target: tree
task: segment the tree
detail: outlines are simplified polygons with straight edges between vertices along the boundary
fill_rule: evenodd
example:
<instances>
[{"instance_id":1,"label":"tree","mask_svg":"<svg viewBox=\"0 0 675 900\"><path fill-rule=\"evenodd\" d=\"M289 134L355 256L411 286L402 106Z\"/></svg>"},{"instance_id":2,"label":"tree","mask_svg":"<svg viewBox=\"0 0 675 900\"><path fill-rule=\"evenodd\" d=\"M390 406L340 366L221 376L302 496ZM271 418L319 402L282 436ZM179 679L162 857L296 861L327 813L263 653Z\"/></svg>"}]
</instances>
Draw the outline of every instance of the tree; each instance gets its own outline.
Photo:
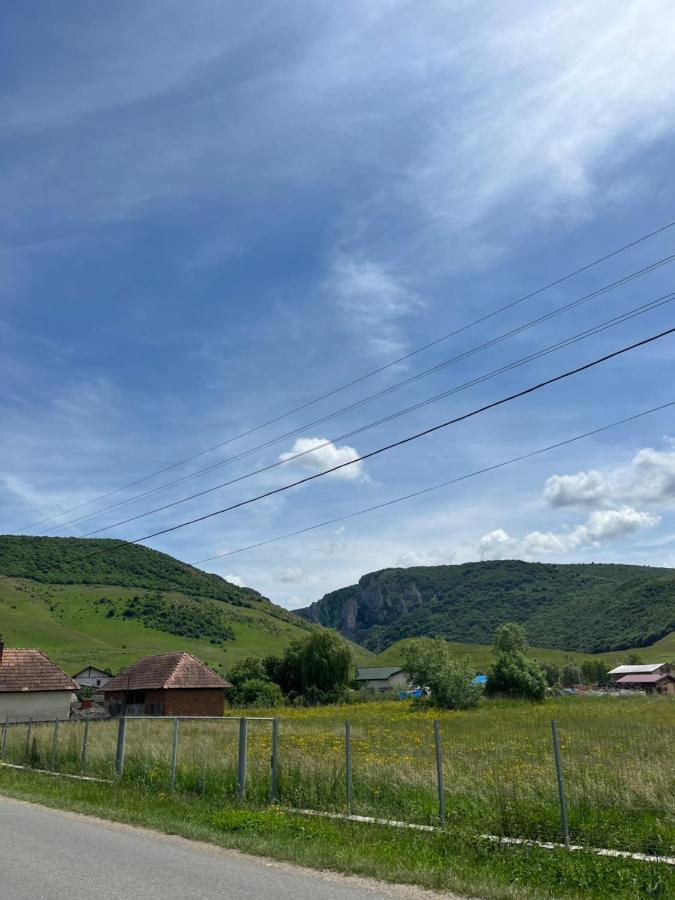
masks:
<instances>
[{"instance_id":1,"label":"tree","mask_svg":"<svg viewBox=\"0 0 675 900\"><path fill-rule=\"evenodd\" d=\"M548 686L553 688L559 686L561 673L560 666L552 662L545 661L540 663L540 665L544 673Z\"/></svg>"},{"instance_id":2,"label":"tree","mask_svg":"<svg viewBox=\"0 0 675 900\"><path fill-rule=\"evenodd\" d=\"M284 699L280 687L273 682L266 679L256 678L251 678L240 683L230 699L231 704L237 706L275 707L282 704Z\"/></svg>"},{"instance_id":3,"label":"tree","mask_svg":"<svg viewBox=\"0 0 675 900\"><path fill-rule=\"evenodd\" d=\"M236 688L246 681L253 679L268 680L268 676L262 661L256 657L249 656L236 662L228 673L227 678L234 688Z\"/></svg>"},{"instance_id":4,"label":"tree","mask_svg":"<svg viewBox=\"0 0 675 900\"><path fill-rule=\"evenodd\" d=\"M544 700L547 684L545 672L537 662L524 656L527 645L526 633L522 627L514 623L508 623L498 628L495 634L495 647L496 661L490 669L486 686L486 693L491 696L507 696L539 701Z\"/></svg>"},{"instance_id":5,"label":"tree","mask_svg":"<svg viewBox=\"0 0 675 900\"><path fill-rule=\"evenodd\" d=\"M497 653L513 653L515 652L526 653L528 645L525 629L517 623L506 623L496 629L494 651Z\"/></svg>"},{"instance_id":6,"label":"tree","mask_svg":"<svg viewBox=\"0 0 675 900\"><path fill-rule=\"evenodd\" d=\"M411 641L405 646L404 653L405 668L413 684L429 688L433 705L449 709L465 709L474 707L478 704L482 691L481 687L474 683L475 671L471 668L468 658L455 658L445 641L426 638L419 638Z\"/></svg>"},{"instance_id":7,"label":"tree","mask_svg":"<svg viewBox=\"0 0 675 900\"><path fill-rule=\"evenodd\" d=\"M561 671L561 682L563 686L570 687L581 683L582 679L582 674L579 665L572 660L569 660L563 667Z\"/></svg>"},{"instance_id":8,"label":"tree","mask_svg":"<svg viewBox=\"0 0 675 900\"><path fill-rule=\"evenodd\" d=\"M353 663L351 650L342 637L331 629L317 628L307 637L294 642L286 651L284 657L284 672L289 682L298 686L301 692L305 692L310 687L325 693L335 691L348 685L352 678Z\"/></svg>"},{"instance_id":9,"label":"tree","mask_svg":"<svg viewBox=\"0 0 675 900\"><path fill-rule=\"evenodd\" d=\"M273 706L280 705L283 701L283 695L279 686L271 681L261 660L255 657L247 657L234 664L227 676L232 686L227 695L228 701L234 707L248 706Z\"/></svg>"}]
</instances>

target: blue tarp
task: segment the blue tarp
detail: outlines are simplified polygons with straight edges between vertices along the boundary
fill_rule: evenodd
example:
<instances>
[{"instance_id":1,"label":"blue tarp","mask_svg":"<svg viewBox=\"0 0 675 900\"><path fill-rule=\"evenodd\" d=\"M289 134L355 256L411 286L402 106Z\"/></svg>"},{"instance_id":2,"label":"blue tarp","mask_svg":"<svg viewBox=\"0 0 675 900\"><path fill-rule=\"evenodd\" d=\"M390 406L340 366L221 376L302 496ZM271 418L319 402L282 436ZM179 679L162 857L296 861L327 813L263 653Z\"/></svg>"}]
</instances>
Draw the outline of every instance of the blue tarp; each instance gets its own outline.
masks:
<instances>
[{"instance_id":1,"label":"blue tarp","mask_svg":"<svg viewBox=\"0 0 675 900\"><path fill-rule=\"evenodd\" d=\"M485 685L487 682L487 676L483 674L477 674L473 680L473 683L481 685Z\"/></svg>"}]
</instances>

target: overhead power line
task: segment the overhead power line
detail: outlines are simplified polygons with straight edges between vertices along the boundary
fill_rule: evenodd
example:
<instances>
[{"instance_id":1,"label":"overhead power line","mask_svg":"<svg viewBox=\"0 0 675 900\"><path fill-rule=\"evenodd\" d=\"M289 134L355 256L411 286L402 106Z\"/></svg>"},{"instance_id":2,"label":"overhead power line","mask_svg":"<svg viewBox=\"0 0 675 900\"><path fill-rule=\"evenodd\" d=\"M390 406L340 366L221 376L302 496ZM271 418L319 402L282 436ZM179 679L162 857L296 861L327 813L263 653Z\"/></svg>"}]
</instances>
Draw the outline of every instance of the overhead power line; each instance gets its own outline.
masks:
<instances>
[{"instance_id":1,"label":"overhead power line","mask_svg":"<svg viewBox=\"0 0 675 900\"><path fill-rule=\"evenodd\" d=\"M674 327L604 355L591 361L473 410L390 443L352 459L282 486L261 493L230 505L139 537L130 541L119 541L85 555L83 559L109 552L120 547L142 542L224 514L285 492L389 451L413 442L419 439L538 391L548 386L574 376L641 347L646 346L674 333Z\"/></svg>"},{"instance_id":2,"label":"overhead power line","mask_svg":"<svg viewBox=\"0 0 675 900\"><path fill-rule=\"evenodd\" d=\"M198 560L191 564L195 566L256 549L287 539L389 507L402 502L428 494L441 489L537 456L601 433L627 423L632 422L659 411L675 406L675 401L671 401L608 424L557 442L456 477L365 508L289 532L245 546Z\"/></svg>"},{"instance_id":3,"label":"overhead power line","mask_svg":"<svg viewBox=\"0 0 675 900\"><path fill-rule=\"evenodd\" d=\"M243 459L317 426L362 407L371 402L429 376L437 373L455 364L502 343L511 338L608 293L632 281L667 265L675 260L675 254L671 254L635 271L631 272L612 282L532 319L493 338L370 395L270 439L194 472L158 486L133 497L46 529L45 534L97 518L107 512L122 508L168 489L195 479Z\"/></svg>"},{"instance_id":4,"label":"overhead power line","mask_svg":"<svg viewBox=\"0 0 675 900\"><path fill-rule=\"evenodd\" d=\"M257 468L249 472L174 501L85 533L81 537L91 537L166 510L269 471L315 453L321 449L337 442L351 438L395 419L495 377L506 373L580 341L659 308L675 300L675 291L657 299L569 337L549 346L436 395L345 433L324 441L311 449L288 455L272 463Z\"/></svg>"},{"instance_id":5,"label":"overhead power line","mask_svg":"<svg viewBox=\"0 0 675 900\"><path fill-rule=\"evenodd\" d=\"M427 350L499 315L536 296L573 278L673 228L675 224L673 220L561 276L534 290L511 301L377 368L369 371L333 389L315 397L289 410L214 445L138 478L123 485L84 502L23 526L20 530L24 531L86 507L144 483L153 478L177 468L293 415L406 361Z\"/></svg>"}]
</instances>

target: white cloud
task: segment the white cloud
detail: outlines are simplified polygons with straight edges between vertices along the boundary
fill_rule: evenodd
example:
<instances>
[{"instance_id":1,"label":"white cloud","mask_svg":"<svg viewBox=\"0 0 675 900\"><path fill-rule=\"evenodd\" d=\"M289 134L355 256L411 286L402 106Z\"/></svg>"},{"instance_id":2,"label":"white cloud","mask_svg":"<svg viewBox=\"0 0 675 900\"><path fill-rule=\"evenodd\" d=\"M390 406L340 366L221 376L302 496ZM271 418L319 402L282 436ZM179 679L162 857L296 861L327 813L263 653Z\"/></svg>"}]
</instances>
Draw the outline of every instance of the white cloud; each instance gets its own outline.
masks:
<instances>
[{"instance_id":1,"label":"white cloud","mask_svg":"<svg viewBox=\"0 0 675 900\"><path fill-rule=\"evenodd\" d=\"M596 510L590 514L585 522L570 529L556 532L551 531L545 532L533 531L520 538L511 536L503 529L497 529L484 535L479 542L479 553L482 559L522 558L528 560L560 554L568 553L601 546L609 542L623 539L643 529L657 526L661 521L660 517L649 512L639 511L628 505L620 508L607 510Z\"/></svg>"},{"instance_id":2,"label":"white cloud","mask_svg":"<svg viewBox=\"0 0 675 900\"><path fill-rule=\"evenodd\" d=\"M581 471L571 475L554 475L547 479L544 489L544 496L552 506L607 507L623 503L632 503L666 505L675 501L675 450L659 450L651 448L643 448L636 453L628 465L605 472L595 470Z\"/></svg>"},{"instance_id":3,"label":"white cloud","mask_svg":"<svg viewBox=\"0 0 675 900\"><path fill-rule=\"evenodd\" d=\"M339 446L324 438L297 438L290 451L280 454L279 460L290 464L297 465L311 472L319 472L347 463L358 458L359 454L356 449L347 445ZM347 480L362 480L367 477L362 462L356 462L331 474L335 477Z\"/></svg>"},{"instance_id":4,"label":"white cloud","mask_svg":"<svg viewBox=\"0 0 675 900\"><path fill-rule=\"evenodd\" d=\"M404 567L446 565L453 562L455 555L452 550L430 551L409 550L397 556L396 565Z\"/></svg>"},{"instance_id":5,"label":"white cloud","mask_svg":"<svg viewBox=\"0 0 675 900\"><path fill-rule=\"evenodd\" d=\"M227 574L223 576L225 580L237 586L242 587L246 586L242 577L238 575L234 574Z\"/></svg>"},{"instance_id":6,"label":"white cloud","mask_svg":"<svg viewBox=\"0 0 675 900\"><path fill-rule=\"evenodd\" d=\"M279 580L284 583L297 584L303 582L307 577L303 569L298 566L290 566L285 568L279 577Z\"/></svg>"}]
</instances>

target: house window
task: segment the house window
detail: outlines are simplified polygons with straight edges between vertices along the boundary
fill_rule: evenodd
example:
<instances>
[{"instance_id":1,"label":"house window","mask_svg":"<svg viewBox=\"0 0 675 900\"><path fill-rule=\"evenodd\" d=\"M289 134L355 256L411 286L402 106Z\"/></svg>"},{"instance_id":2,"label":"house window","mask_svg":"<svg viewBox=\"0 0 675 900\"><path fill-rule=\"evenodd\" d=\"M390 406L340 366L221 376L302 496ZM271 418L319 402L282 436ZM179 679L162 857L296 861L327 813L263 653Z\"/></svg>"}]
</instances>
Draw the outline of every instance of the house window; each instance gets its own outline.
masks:
<instances>
[{"instance_id":1,"label":"house window","mask_svg":"<svg viewBox=\"0 0 675 900\"><path fill-rule=\"evenodd\" d=\"M96 686L100 686L101 682L100 678L99 680L98 678L96 681Z\"/></svg>"}]
</instances>

